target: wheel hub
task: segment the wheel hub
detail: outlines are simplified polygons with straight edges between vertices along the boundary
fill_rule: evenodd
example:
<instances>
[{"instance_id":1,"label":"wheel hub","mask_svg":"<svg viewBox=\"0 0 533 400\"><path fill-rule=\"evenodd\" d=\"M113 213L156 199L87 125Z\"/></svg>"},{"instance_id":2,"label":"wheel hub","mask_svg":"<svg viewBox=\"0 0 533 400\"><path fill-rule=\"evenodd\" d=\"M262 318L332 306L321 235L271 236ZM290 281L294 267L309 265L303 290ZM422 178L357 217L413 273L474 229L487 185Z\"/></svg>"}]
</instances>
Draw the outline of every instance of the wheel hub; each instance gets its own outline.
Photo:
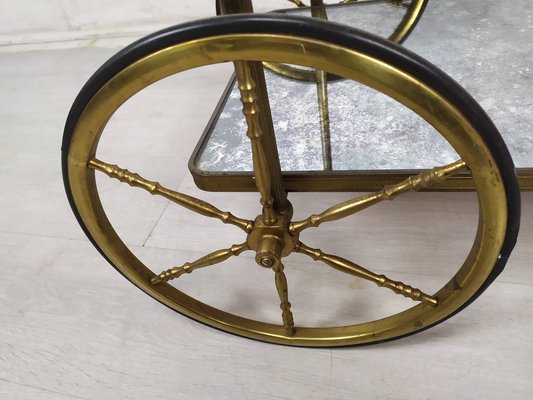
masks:
<instances>
[{"instance_id":1,"label":"wheel hub","mask_svg":"<svg viewBox=\"0 0 533 400\"><path fill-rule=\"evenodd\" d=\"M257 216L253 223L253 227L247 238L247 243L250 249L256 251L256 261L261 267L268 268L273 268L279 264L282 257L286 257L294 251L298 242L298 234L291 234L289 230L289 224L292 213L276 213L276 218L274 224L266 224L263 215Z\"/></svg>"}]
</instances>

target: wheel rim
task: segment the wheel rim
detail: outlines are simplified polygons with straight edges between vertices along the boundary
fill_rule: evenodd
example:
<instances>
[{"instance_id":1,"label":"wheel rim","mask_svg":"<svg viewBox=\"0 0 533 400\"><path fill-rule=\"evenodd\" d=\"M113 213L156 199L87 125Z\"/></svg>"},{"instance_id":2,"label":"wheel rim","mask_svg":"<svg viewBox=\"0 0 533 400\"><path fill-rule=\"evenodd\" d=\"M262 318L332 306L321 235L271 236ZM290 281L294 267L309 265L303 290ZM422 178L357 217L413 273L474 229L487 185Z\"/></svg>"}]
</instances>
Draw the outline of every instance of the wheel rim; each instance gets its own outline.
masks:
<instances>
[{"instance_id":1,"label":"wheel rim","mask_svg":"<svg viewBox=\"0 0 533 400\"><path fill-rule=\"evenodd\" d=\"M468 302L483 286L498 260L505 236L507 220L507 200L498 165L492 154L467 118L438 93L419 80L383 62L351 49L316 40L285 35L238 34L216 36L170 46L136 62L116 75L100 89L85 108L74 129L68 152L68 177L73 199L81 219L98 247L118 270L145 292L175 310L199 321L227 331L252 338L278 343L313 346L357 344L385 340L406 335L430 326L449 316ZM282 326L243 318L201 303L167 284L155 286L150 283L155 274L138 260L117 235L107 218L100 202L96 188L94 170L87 168L88 162L95 156L100 136L108 120L120 105L144 87L169 75L200 66L233 59L239 60L285 62L310 66L358 81L387 94L415 111L441 132L469 166L478 189L480 220L477 236L470 254L454 278L435 294L440 301L437 308L422 304L383 319L355 325L324 328L298 327L292 336L287 335Z\"/></svg>"}]
</instances>

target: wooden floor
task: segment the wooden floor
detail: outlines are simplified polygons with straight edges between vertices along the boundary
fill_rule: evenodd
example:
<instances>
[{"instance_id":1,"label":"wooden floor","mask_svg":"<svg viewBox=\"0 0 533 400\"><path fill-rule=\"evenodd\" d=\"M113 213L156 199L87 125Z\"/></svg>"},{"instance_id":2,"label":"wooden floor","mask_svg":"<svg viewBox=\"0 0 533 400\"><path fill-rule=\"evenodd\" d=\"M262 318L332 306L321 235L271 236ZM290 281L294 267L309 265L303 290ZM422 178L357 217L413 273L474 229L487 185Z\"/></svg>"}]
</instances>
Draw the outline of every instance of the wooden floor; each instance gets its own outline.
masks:
<instances>
[{"instance_id":1,"label":"wooden floor","mask_svg":"<svg viewBox=\"0 0 533 400\"><path fill-rule=\"evenodd\" d=\"M116 50L91 46L72 49L0 53L0 256L2 272L0 283L0 399L428 399L531 399L533 395L533 268L533 193L523 193L521 231L517 245L504 272L475 303L452 319L426 332L398 341L360 348L310 349L276 346L234 336L209 328L170 311L138 290L115 271L91 245L75 221L64 194L60 166L60 148L63 125L73 99L91 73ZM404 279L411 284L435 291L458 266L475 232L476 198L471 194L429 193L404 195L393 202L374 207L343 222L320 228L304 236L310 244ZM195 71L155 86L127 105L110 124L110 135L103 138L101 157L170 186L201 197L251 219L260 212L257 194L200 193L193 185L185 163L224 86L228 66ZM239 232L184 211L165 201L106 178L97 179L110 218L133 251L156 271L243 240ZM384 312L412 304L371 285L296 256L286 264L296 322L324 324L379 316ZM175 285L223 308L242 315L277 321L279 312L272 274L255 266L249 255L222 266L207 268L180 279ZM345 194L291 195L297 214L302 217L349 197Z\"/></svg>"}]
</instances>

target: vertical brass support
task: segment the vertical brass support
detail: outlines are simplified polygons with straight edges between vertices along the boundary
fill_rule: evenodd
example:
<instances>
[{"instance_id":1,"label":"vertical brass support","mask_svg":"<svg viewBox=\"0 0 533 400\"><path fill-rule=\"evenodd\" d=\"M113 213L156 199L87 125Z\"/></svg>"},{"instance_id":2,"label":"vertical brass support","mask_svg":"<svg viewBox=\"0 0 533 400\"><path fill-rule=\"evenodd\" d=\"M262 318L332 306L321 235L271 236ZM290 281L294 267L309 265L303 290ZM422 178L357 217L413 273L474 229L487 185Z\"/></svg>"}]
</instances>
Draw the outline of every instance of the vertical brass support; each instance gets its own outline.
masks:
<instances>
[{"instance_id":1,"label":"vertical brass support","mask_svg":"<svg viewBox=\"0 0 533 400\"><path fill-rule=\"evenodd\" d=\"M316 70L315 74L316 78L318 105L320 120L321 138L323 165L324 170L331 171L332 169L331 141L330 130L329 107L328 103L327 80L327 73L322 70ZM327 20L327 14L322 0L312 0L311 3L312 8L311 11L313 17Z\"/></svg>"},{"instance_id":2,"label":"vertical brass support","mask_svg":"<svg viewBox=\"0 0 533 400\"><path fill-rule=\"evenodd\" d=\"M273 207L274 199L272 193L272 179L267 161L267 156L262 141L264 133L262 129L259 116L260 110L258 105L255 84L251 75L251 71L247 62L239 61L234 62L243 109L247 124L247 136L251 139L254 174L257 188L261 196L261 202L263 209L264 222L268 225L273 225L276 221L275 213Z\"/></svg>"},{"instance_id":3,"label":"vertical brass support","mask_svg":"<svg viewBox=\"0 0 533 400\"><path fill-rule=\"evenodd\" d=\"M274 130L266 83L265 80L263 66L261 62L246 62L249 66L252 78L255 83L257 100L256 100L260 110L259 117L259 121L262 128L263 134L261 141L266 157L266 162L271 178L271 189L274 200L274 209L280 211L289 209L290 205L287 199L287 194L283 186L281 169L277 145Z\"/></svg>"},{"instance_id":4,"label":"vertical brass support","mask_svg":"<svg viewBox=\"0 0 533 400\"><path fill-rule=\"evenodd\" d=\"M257 143L262 147L264 155L264 165L260 168L267 172L270 177L269 181L269 190L273 200L272 208L277 211L282 211L290 209L290 205L287 199L287 194L283 186L281 170L268 95L264 74L262 62L240 61L234 62L236 69L245 70L247 75L247 81L243 81L243 77L236 72L239 87L243 86L245 87L251 84L254 86L253 92L255 97L254 102L256 124L261 130L261 136ZM249 13L253 12L253 8L251 0L220 0L221 10L222 14L236 13ZM254 173L255 171L255 159L254 161Z\"/></svg>"},{"instance_id":5,"label":"vertical brass support","mask_svg":"<svg viewBox=\"0 0 533 400\"><path fill-rule=\"evenodd\" d=\"M322 149L323 167L327 172L332 170L331 138L330 131L330 124L327 85L327 74L322 70L316 70L316 77L317 91L319 114L320 118L321 138Z\"/></svg>"}]
</instances>

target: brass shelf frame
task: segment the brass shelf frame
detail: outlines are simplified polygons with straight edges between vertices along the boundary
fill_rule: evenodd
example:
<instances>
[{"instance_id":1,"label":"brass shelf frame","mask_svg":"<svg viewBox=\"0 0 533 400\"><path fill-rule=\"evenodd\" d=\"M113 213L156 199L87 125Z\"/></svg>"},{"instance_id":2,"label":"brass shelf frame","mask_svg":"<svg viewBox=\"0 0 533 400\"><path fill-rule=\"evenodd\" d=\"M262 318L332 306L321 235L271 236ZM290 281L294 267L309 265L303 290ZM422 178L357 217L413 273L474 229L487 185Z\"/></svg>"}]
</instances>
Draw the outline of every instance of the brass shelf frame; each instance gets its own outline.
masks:
<instances>
[{"instance_id":1,"label":"brass shelf frame","mask_svg":"<svg viewBox=\"0 0 533 400\"><path fill-rule=\"evenodd\" d=\"M393 170L330 170L308 171L282 171L283 187L290 192L362 192L378 190L386 186L423 172L423 170L413 169L409 170L395 169ZM227 172L205 171L198 167L200 157L208 142L211 134L233 88L235 84L234 75L229 81L225 89L191 155L188 166L195 183L200 189L215 192L220 191L251 192L256 191L255 183L252 172L239 171L233 172ZM469 172L455 175L444 181L438 183L423 191L475 191L475 185ZM533 190L533 168L516 168L518 182L521 190L526 191Z\"/></svg>"}]
</instances>

